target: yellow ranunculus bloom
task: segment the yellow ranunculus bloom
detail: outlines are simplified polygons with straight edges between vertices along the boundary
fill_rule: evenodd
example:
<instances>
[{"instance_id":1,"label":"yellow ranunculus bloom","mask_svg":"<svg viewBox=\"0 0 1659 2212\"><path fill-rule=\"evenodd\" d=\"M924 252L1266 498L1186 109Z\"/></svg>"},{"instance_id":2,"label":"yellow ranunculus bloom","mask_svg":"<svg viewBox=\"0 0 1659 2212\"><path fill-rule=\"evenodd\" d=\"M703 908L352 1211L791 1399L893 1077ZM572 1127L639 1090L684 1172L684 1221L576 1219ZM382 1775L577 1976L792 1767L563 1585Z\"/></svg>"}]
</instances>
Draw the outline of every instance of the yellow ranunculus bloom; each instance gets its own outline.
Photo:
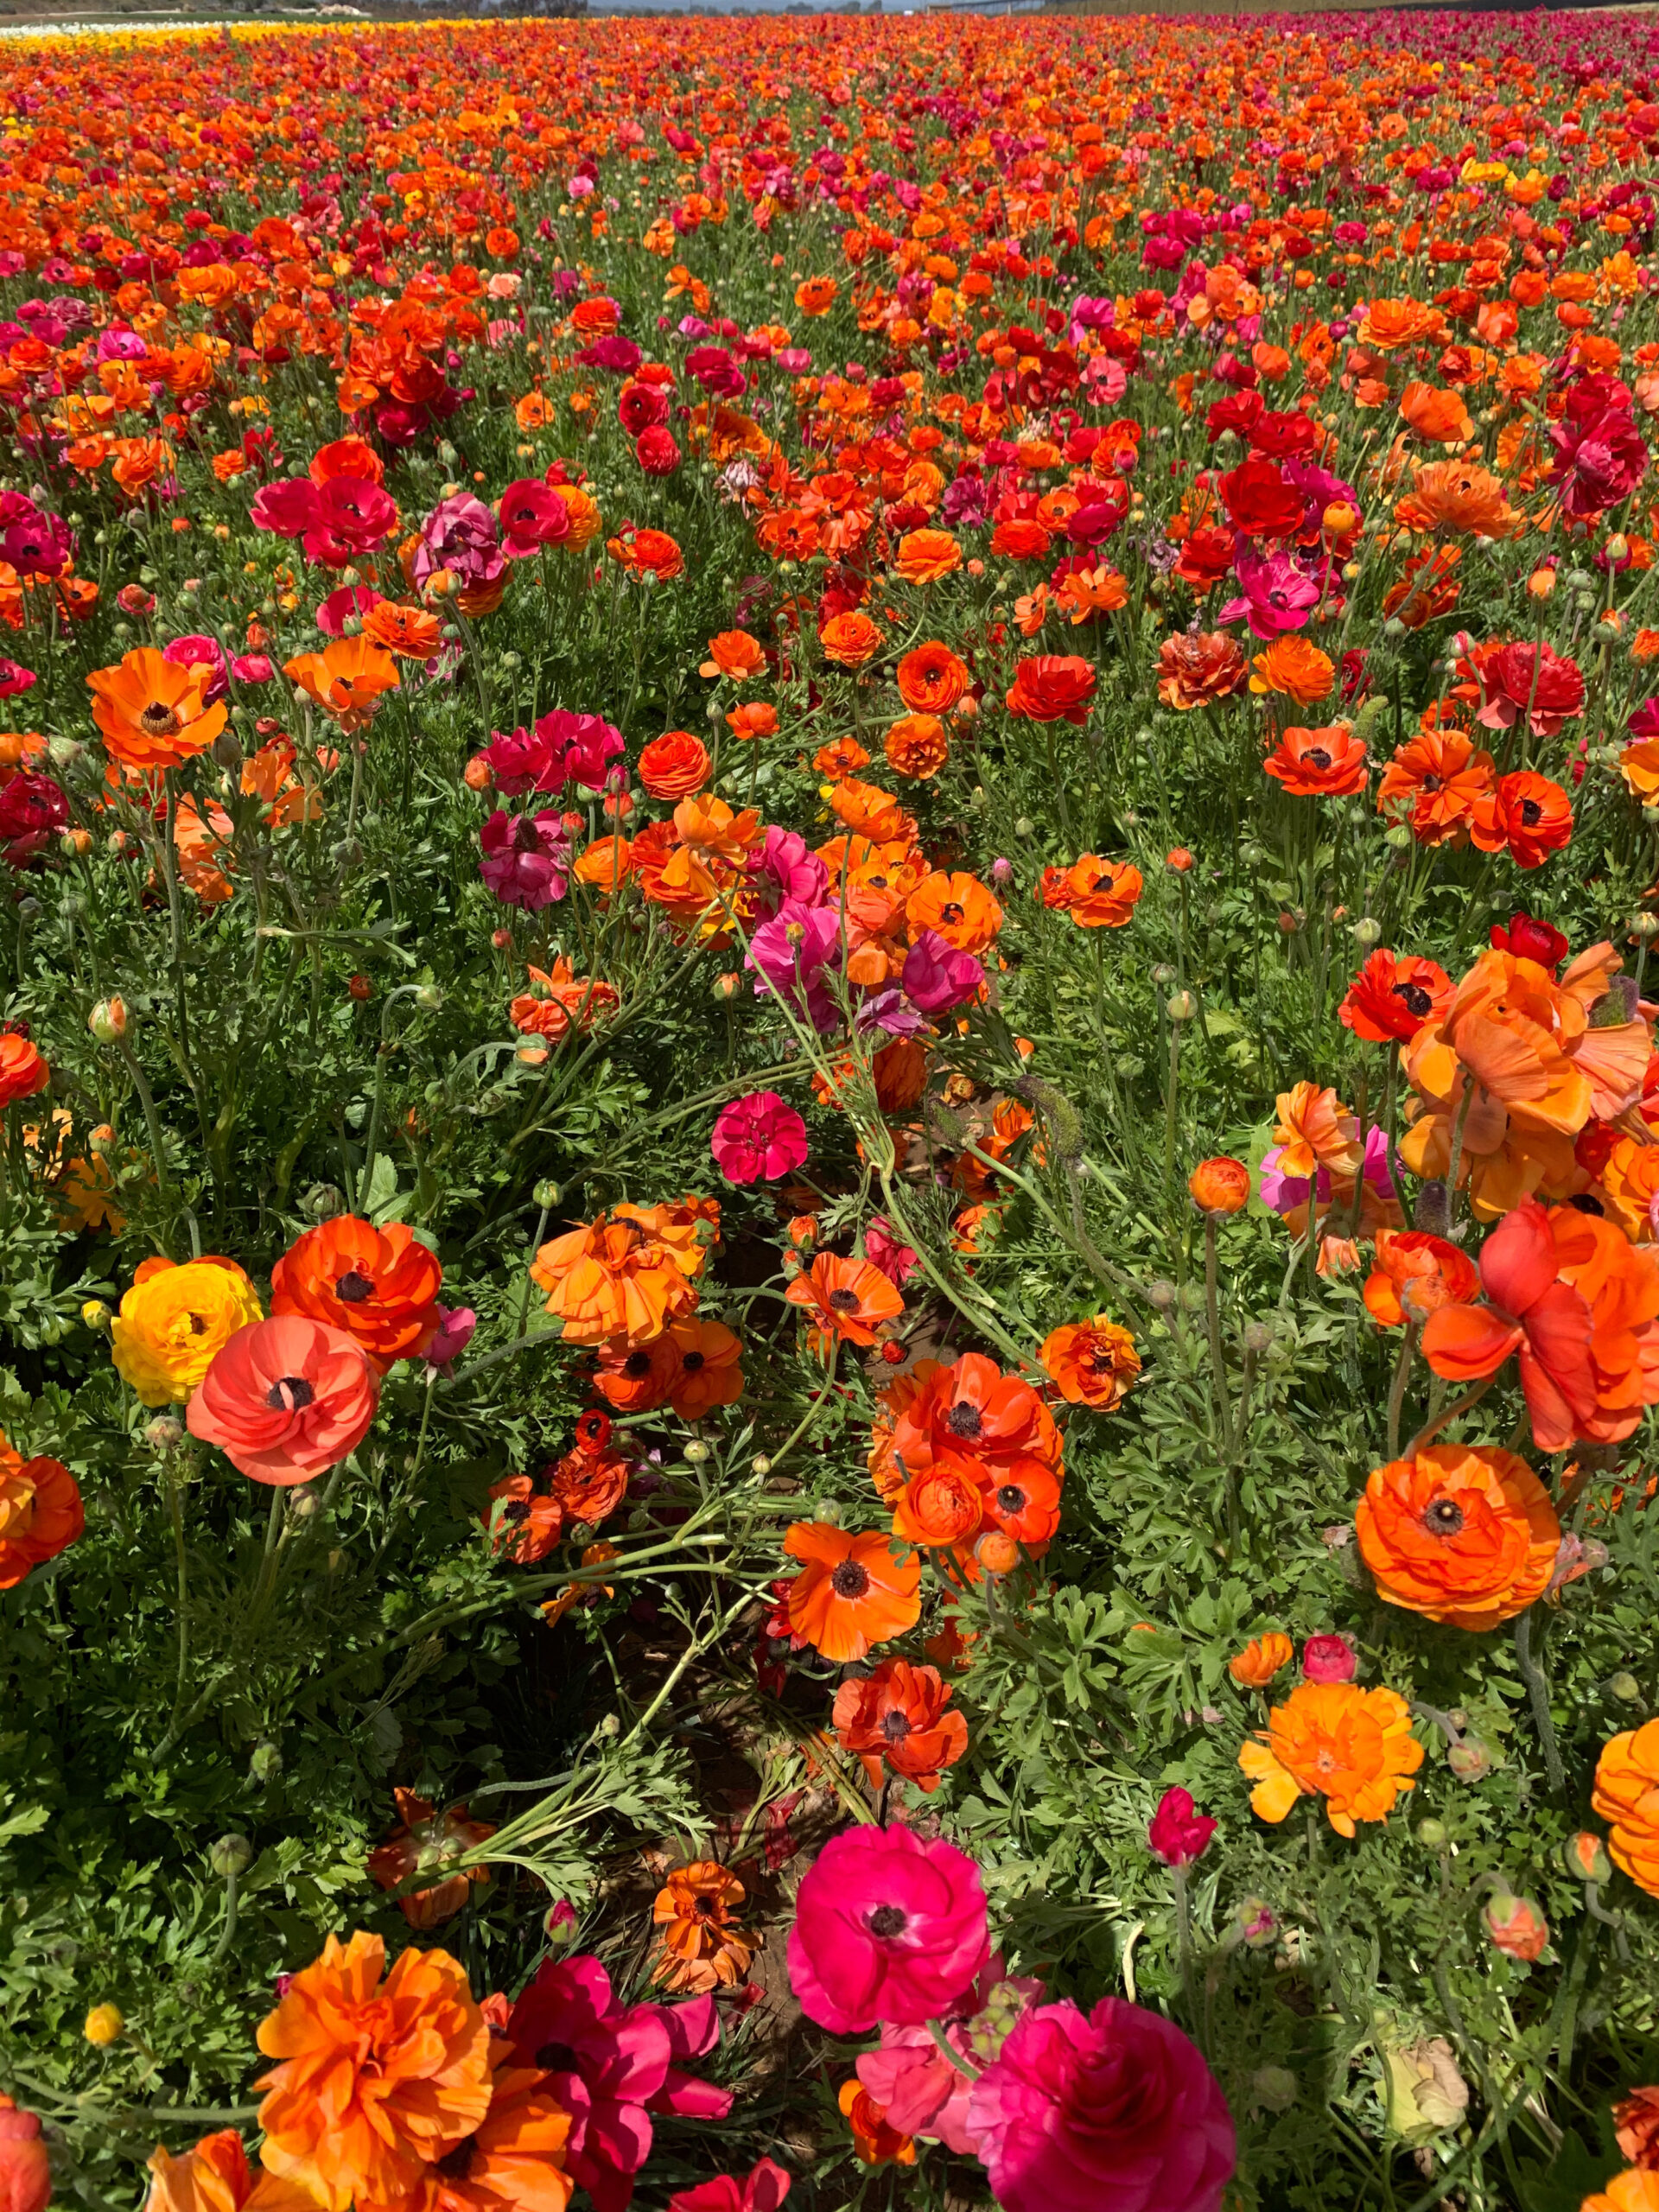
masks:
<instances>
[{"instance_id":1,"label":"yellow ranunculus bloom","mask_svg":"<svg viewBox=\"0 0 1659 2212\"><path fill-rule=\"evenodd\" d=\"M234 1332L263 1319L261 1306L248 1276L236 1262L213 1255L181 1265L161 1259L143 1264L111 1325L112 1353L118 1370L146 1405L155 1407L182 1402L191 1396L218 1351Z\"/></svg>"}]
</instances>

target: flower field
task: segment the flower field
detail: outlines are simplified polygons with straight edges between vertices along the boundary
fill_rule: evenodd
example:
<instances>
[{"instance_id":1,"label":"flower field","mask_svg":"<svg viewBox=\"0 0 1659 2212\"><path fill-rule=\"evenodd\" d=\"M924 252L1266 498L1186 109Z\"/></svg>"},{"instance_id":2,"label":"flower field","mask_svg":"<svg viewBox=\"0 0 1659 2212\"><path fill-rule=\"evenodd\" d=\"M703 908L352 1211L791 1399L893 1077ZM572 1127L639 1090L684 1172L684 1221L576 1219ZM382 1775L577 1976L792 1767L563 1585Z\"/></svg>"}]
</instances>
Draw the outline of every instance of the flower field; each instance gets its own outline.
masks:
<instances>
[{"instance_id":1,"label":"flower field","mask_svg":"<svg viewBox=\"0 0 1659 2212\"><path fill-rule=\"evenodd\" d=\"M1659 920L1659 31L1645 16L1222 20L623 18L42 37L0 54L0 2209L175 2212L1659 2212L1659 1005L1643 995Z\"/></svg>"}]
</instances>

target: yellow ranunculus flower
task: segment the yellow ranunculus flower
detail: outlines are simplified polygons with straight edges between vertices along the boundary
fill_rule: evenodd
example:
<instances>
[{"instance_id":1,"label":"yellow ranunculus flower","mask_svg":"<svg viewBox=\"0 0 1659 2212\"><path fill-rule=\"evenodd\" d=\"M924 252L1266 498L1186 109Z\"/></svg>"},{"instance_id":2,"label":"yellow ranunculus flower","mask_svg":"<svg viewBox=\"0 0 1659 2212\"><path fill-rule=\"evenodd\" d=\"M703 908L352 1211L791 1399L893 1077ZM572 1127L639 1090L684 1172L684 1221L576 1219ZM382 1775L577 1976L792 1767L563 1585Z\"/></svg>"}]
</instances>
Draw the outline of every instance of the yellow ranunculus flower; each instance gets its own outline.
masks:
<instances>
[{"instance_id":1,"label":"yellow ranunculus flower","mask_svg":"<svg viewBox=\"0 0 1659 2212\"><path fill-rule=\"evenodd\" d=\"M146 1406L158 1407L188 1401L215 1356L232 1333L264 1318L250 1278L236 1262L221 1257L206 1256L181 1266L163 1259L144 1262L111 1325L112 1352L117 1369Z\"/></svg>"}]
</instances>

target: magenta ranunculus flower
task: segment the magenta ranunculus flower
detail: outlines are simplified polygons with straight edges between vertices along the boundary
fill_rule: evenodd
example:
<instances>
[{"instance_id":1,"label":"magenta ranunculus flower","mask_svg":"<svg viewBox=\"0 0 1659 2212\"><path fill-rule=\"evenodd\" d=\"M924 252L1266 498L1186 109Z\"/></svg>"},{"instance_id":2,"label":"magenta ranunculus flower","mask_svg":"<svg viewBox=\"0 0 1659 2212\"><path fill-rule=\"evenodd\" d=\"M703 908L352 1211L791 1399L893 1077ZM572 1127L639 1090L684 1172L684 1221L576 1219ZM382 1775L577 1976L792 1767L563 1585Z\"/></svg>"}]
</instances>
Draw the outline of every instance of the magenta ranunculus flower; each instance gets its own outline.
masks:
<instances>
[{"instance_id":1,"label":"magenta ranunculus flower","mask_svg":"<svg viewBox=\"0 0 1659 2212\"><path fill-rule=\"evenodd\" d=\"M954 948L937 932L924 928L907 953L900 976L905 995L925 1014L934 1015L971 999L984 982L983 969L977 959Z\"/></svg>"},{"instance_id":2,"label":"magenta ranunculus flower","mask_svg":"<svg viewBox=\"0 0 1659 2212\"><path fill-rule=\"evenodd\" d=\"M918 2025L946 2011L974 1981L988 1955L986 1903L977 1866L966 1854L943 1839L925 1842L905 1827L861 1827L830 1838L801 1884L787 1955L791 1985L807 2017L836 2034L862 2034L883 2021Z\"/></svg>"},{"instance_id":3,"label":"magenta ranunculus flower","mask_svg":"<svg viewBox=\"0 0 1659 2212\"><path fill-rule=\"evenodd\" d=\"M791 2190L791 2177L785 2169L768 2158L762 2158L743 2180L724 2175L674 2195L669 2200L668 2212L776 2212Z\"/></svg>"},{"instance_id":4,"label":"magenta ranunculus flower","mask_svg":"<svg viewBox=\"0 0 1659 2212\"><path fill-rule=\"evenodd\" d=\"M567 887L571 849L559 813L551 810L512 817L498 809L485 822L480 831L484 854L480 872L486 886L500 903L535 912L563 898Z\"/></svg>"},{"instance_id":5,"label":"magenta ranunculus flower","mask_svg":"<svg viewBox=\"0 0 1659 2212\"><path fill-rule=\"evenodd\" d=\"M1303 1648L1302 1672L1306 1680L1321 1683L1344 1683L1354 1681L1357 1669L1357 1654L1350 1639L1340 1632L1330 1631L1308 1637Z\"/></svg>"},{"instance_id":6,"label":"magenta ranunculus flower","mask_svg":"<svg viewBox=\"0 0 1659 2212\"><path fill-rule=\"evenodd\" d=\"M1166 1790L1148 1827L1147 1840L1150 1851L1167 1866L1184 1868L1195 1863L1201 1857L1214 1835L1217 1823L1214 1818L1198 1814L1191 1794L1183 1788L1173 1787Z\"/></svg>"},{"instance_id":7,"label":"magenta ranunculus flower","mask_svg":"<svg viewBox=\"0 0 1659 2212\"><path fill-rule=\"evenodd\" d=\"M746 1185L760 1179L775 1180L789 1173L806 1160L809 1146L803 1116L774 1091L763 1090L728 1103L717 1116L710 1137L710 1150L721 1173L731 1184Z\"/></svg>"},{"instance_id":8,"label":"magenta ranunculus flower","mask_svg":"<svg viewBox=\"0 0 1659 2212\"><path fill-rule=\"evenodd\" d=\"M1007 2212L1217 2212L1236 2163L1235 2127L1219 2087L1197 2046L1161 2014L1106 1996L1086 2016L1070 2001L1027 2010L970 2092L966 2121L997 2202Z\"/></svg>"}]
</instances>

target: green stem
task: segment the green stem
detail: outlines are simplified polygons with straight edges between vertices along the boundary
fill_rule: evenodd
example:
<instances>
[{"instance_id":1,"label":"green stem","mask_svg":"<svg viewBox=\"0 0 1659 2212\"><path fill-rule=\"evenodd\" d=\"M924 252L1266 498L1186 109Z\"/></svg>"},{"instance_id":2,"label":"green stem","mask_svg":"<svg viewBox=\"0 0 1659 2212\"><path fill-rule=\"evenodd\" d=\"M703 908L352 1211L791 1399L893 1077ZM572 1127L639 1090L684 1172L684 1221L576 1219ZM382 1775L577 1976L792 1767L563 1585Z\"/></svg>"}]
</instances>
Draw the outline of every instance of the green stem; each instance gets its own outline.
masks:
<instances>
[{"instance_id":1,"label":"green stem","mask_svg":"<svg viewBox=\"0 0 1659 2212\"><path fill-rule=\"evenodd\" d=\"M1554 1796L1564 1799L1567 1794L1567 1780L1548 1702L1548 1684L1530 1651L1531 1608L1516 1617L1514 1630L1514 1643L1517 1667L1526 1684L1544 1759L1549 1789Z\"/></svg>"}]
</instances>

